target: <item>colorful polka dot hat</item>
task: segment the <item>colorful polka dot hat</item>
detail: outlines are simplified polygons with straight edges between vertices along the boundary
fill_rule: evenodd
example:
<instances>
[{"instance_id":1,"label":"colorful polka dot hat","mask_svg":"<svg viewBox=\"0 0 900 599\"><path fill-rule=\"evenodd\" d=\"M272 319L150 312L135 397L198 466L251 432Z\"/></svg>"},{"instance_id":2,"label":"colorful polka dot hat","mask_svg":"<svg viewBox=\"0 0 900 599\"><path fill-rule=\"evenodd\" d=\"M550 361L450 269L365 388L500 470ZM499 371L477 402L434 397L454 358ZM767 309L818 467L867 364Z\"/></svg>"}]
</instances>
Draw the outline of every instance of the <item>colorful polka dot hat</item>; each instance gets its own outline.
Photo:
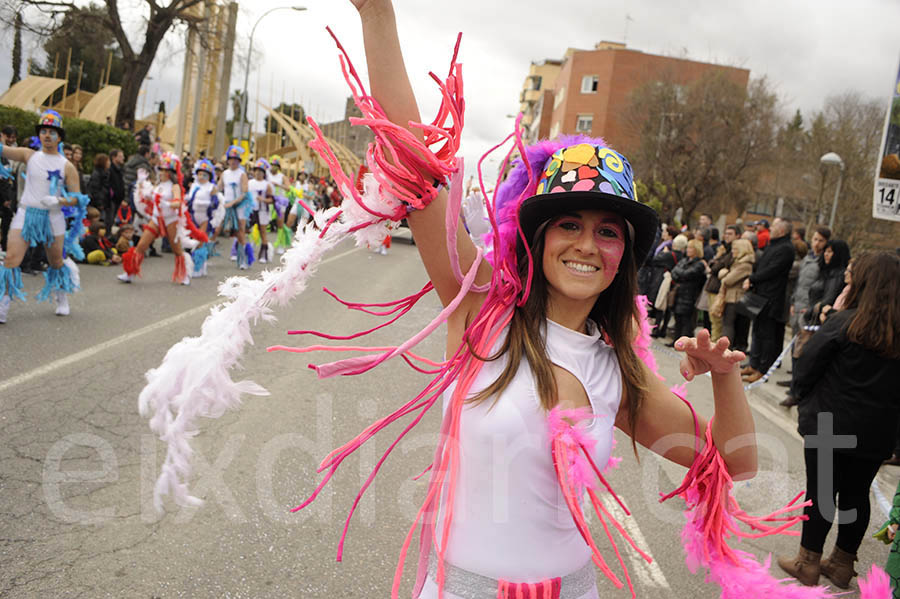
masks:
<instances>
[{"instance_id":1,"label":"colorful polka dot hat","mask_svg":"<svg viewBox=\"0 0 900 599\"><path fill-rule=\"evenodd\" d=\"M254 164L252 169L266 171L271 167L268 161L260 157Z\"/></svg>"},{"instance_id":2,"label":"colorful polka dot hat","mask_svg":"<svg viewBox=\"0 0 900 599\"><path fill-rule=\"evenodd\" d=\"M625 157L606 146L580 143L555 150L545 164L534 195L523 201L519 213L519 220L527 239L531 239L541 224L559 213L590 208L608 210L619 214L631 225L633 249L638 265L642 262L652 247L658 226L658 216L653 209L637 200L634 188L632 168Z\"/></svg>"},{"instance_id":3,"label":"colorful polka dot hat","mask_svg":"<svg viewBox=\"0 0 900 599\"><path fill-rule=\"evenodd\" d=\"M236 145L232 145L227 148L226 154L226 160L234 158L241 160L244 152L244 149Z\"/></svg>"},{"instance_id":4,"label":"colorful polka dot hat","mask_svg":"<svg viewBox=\"0 0 900 599\"><path fill-rule=\"evenodd\" d=\"M209 174L212 179L215 175L215 168L211 161L207 159L200 159L196 164L193 171L198 172L202 171Z\"/></svg>"},{"instance_id":5,"label":"colorful polka dot hat","mask_svg":"<svg viewBox=\"0 0 900 599\"><path fill-rule=\"evenodd\" d=\"M274 155L270 157L270 162L272 166L275 166L280 168L281 164L281 157L278 155Z\"/></svg>"},{"instance_id":6,"label":"colorful polka dot hat","mask_svg":"<svg viewBox=\"0 0 900 599\"><path fill-rule=\"evenodd\" d=\"M53 110L46 110L40 117L35 127L35 131L37 135L40 135L40 130L46 128L52 128L58 131L61 139L65 139L65 132L61 115L57 112Z\"/></svg>"},{"instance_id":7,"label":"colorful polka dot hat","mask_svg":"<svg viewBox=\"0 0 900 599\"><path fill-rule=\"evenodd\" d=\"M165 153L159 158L158 170L168 170L177 173L180 169L180 161L176 155L172 153Z\"/></svg>"}]
</instances>

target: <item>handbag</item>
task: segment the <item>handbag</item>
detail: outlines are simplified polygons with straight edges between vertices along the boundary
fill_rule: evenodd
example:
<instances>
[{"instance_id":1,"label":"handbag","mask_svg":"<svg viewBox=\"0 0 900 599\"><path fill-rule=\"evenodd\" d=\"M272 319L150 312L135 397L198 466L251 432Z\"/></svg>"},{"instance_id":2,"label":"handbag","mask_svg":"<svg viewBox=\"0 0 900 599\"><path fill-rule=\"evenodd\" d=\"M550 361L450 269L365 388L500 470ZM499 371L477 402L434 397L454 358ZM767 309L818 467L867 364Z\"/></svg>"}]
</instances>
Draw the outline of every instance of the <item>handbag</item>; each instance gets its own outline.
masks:
<instances>
[{"instance_id":1,"label":"handbag","mask_svg":"<svg viewBox=\"0 0 900 599\"><path fill-rule=\"evenodd\" d=\"M704 311L709 312L710 306L708 294L705 290L701 290L695 303L695 308L700 311Z\"/></svg>"},{"instance_id":2,"label":"handbag","mask_svg":"<svg viewBox=\"0 0 900 599\"><path fill-rule=\"evenodd\" d=\"M654 302L654 309L664 312L667 309L668 305L667 299L669 290L671 283L671 276L669 272L665 272Z\"/></svg>"},{"instance_id":3,"label":"handbag","mask_svg":"<svg viewBox=\"0 0 900 599\"><path fill-rule=\"evenodd\" d=\"M766 306L768 302L768 298L753 292L746 292L735 305L736 312L752 320L755 319Z\"/></svg>"}]
</instances>

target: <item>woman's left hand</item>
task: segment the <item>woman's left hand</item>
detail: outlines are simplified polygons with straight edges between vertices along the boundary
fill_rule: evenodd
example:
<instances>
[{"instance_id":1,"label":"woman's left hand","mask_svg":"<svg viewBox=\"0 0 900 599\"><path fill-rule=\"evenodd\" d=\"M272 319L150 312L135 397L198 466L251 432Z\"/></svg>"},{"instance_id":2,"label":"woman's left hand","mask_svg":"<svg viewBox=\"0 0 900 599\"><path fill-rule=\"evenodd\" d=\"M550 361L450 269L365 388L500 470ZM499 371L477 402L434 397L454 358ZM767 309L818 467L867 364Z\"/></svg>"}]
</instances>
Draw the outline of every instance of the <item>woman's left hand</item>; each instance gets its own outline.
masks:
<instances>
[{"instance_id":1,"label":"woman's left hand","mask_svg":"<svg viewBox=\"0 0 900 599\"><path fill-rule=\"evenodd\" d=\"M684 352L685 356L681 361L680 370L686 380L691 381L696 376L709 372L716 374L727 374L745 359L745 354L740 351L733 351L728 349L730 343L727 337L722 337L715 343L710 343L710 334L706 329L702 329L695 337L682 337L677 340L674 346L676 350Z\"/></svg>"}]
</instances>

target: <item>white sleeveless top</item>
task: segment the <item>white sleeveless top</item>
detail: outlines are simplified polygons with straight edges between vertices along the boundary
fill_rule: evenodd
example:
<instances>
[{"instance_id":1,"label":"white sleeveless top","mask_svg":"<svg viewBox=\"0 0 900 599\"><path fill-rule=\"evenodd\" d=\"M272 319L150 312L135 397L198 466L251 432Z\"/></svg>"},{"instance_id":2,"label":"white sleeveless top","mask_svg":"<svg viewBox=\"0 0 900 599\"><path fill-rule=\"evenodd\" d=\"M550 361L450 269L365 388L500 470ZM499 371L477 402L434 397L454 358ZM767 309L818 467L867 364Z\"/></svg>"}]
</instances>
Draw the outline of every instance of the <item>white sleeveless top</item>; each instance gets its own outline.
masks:
<instances>
[{"instance_id":1,"label":"white sleeveless top","mask_svg":"<svg viewBox=\"0 0 900 599\"><path fill-rule=\"evenodd\" d=\"M497 400L493 398L463 407L460 425L460 468L447 559L453 565L487 577L522 582L535 582L569 574L584 566L591 558L590 549L578 531L560 491L552 460L546 412L541 407L535 381L527 361L524 357L517 374ZM613 438L613 428L622 393L621 375L614 350L603 342L595 325L591 335L584 335L547 320L546 347L552 362L570 372L582 383L596 418L584 428L597 443L592 457L602 471L609 460ZM492 362L486 362L471 388L471 396L495 381L504 369L507 360L502 358ZM444 394L445 410L455 387L455 382ZM437 537L441 535L442 508Z\"/></svg>"},{"instance_id":2,"label":"white sleeveless top","mask_svg":"<svg viewBox=\"0 0 900 599\"><path fill-rule=\"evenodd\" d=\"M277 173L272 173L271 171L267 171L267 180L274 185L283 185L284 178L284 174L281 170Z\"/></svg>"},{"instance_id":3,"label":"white sleeveless top","mask_svg":"<svg viewBox=\"0 0 900 599\"><path fill-rule=\"evenodd\" d=\"M259 181L255 179L251 179L248 184L248 189L251 193L253 197L253 210L259 210L262 205L261 197L265 196L267 188L269 187L269 183L265 180Z\"/></svg>"},{"instance_id":4,"label":"white sleeveless top","mask_svg":"<svg viewBox=\"0 0 900 599\"><path fill-rule=\"evenodd\" d=\"M23 193L20 201L21 205L46 209L41 202L42 198L51 195L61 196L63 187L65 183L65 167L68 161L63 154L49 154L42 151L36 151L28 160L26 166L26 179ZM56 194L51 194L51 174L58 175ZM61 211L61 207L55 206L52 211Z\"/></svg>"},{"instance_id":5,"label":"white sleeveless top","mask_svg":"<svg viewBox=\"0 0 900 599\"><path fill-rule=\"evenodd\" d=\"M230 203L236 200L241 194L241 181L244 171L241 167L235 170L229 169L224 170L221 176L223 182L224 196L225 196L224 203Z\"/></svg>"},{"instance_id":6,"label":"white sleeveless top","mask_svg":"<svg viewBox=\"0 0 900 599\"><path fill-rule=\"evenodd\" d=\"M199 223L208 221L207 210L211 202L211 199L215 191L215 185L211 182L204 183L194 182L187 197L188 201L192 198L192 209L194 220Z\"/></svg>"}]
</instances>

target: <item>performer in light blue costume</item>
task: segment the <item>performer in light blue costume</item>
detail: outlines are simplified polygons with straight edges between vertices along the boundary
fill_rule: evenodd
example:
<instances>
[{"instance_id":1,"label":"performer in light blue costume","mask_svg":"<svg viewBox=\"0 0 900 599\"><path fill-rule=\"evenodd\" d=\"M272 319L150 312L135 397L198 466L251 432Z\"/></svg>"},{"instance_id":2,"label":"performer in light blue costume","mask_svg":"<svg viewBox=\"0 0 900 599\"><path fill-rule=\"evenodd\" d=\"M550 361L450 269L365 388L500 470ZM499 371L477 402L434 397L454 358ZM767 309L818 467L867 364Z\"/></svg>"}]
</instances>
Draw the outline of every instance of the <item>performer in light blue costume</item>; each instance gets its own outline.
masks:
<instances>
[{"instance_id":1,"label":"performer in light blue costume","mask_svg":"<svg viewBox=\"0 0 900 599\"><path fill-rule=\"evenodd\" d=\"M219 214L220 203L215 183L215 169L212 163L206 159L201 159L194 168L195 176L194 181L188 193L188 214L198 229L211 236L213 232L223 219L224 210ZM200 245L191 252L194 263L194 277L207 275L207 268L212 242L208 242Z\"/></svg>"},{"instance_id":2,"label":"performer in light blue costume","mask_svg":"<svg viewBox=\"0 0 900 599\"><path fill-rule=\"evenodd\" d=\"M226 211L223 227L224 232L235 231L237 238L235 244L235 257L238 267L243 270L249 267L253 261L253 249L246 236L247 228L247 221L253 209L253 199L248 190L248 178L246 172L241 166L241 156L244 150L237 146L230 146L225 154L228 167L222 174L218 182L218 190L223 193Z\"/></svg>"},{"instance_id":3,"label":"performer in light blue costume","mask_svg":"<svg viewBox=\"0 0 900 599\"><path fill-rule=\"evenodd\" d=\"M52 296L56 303L56 315L69 316L70 310L67 295L78 288L78 269L72 260L64 260L66 224L62 206L80 206L80 180L76 169L59 150L59 145L65 136L62 119L57 112L49 110L42 114L36 128L40 143L40 151L22 147L6 148L0 145L1 156L26 164L25 188L9 232L8 248L4 264L0 268L0 323L6 322L12 299L25 300L19 268L28 245L45 244L50 265L45 274L45 285L36 298L40 301L48 300Z\"/></svg>"}]
</instances>

